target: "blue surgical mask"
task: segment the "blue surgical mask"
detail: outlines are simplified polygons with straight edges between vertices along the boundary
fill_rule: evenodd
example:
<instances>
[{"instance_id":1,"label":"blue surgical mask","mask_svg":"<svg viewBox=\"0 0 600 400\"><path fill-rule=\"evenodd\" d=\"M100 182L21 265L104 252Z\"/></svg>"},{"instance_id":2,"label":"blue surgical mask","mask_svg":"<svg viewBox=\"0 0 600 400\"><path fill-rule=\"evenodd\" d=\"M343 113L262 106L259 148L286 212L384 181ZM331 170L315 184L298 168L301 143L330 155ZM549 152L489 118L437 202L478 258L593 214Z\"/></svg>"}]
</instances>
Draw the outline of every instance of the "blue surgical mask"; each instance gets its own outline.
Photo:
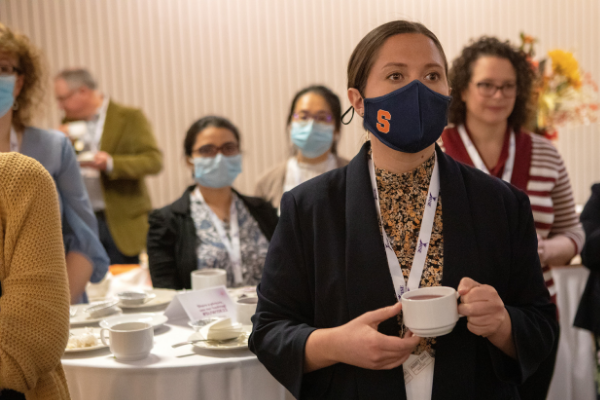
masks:
<instances>
[{"instance_id":1,"label":"blue surgical mask","mask_svg":"<svg viewBox=\"0 0 600 400\"><path fill-rule=\"evenodd\" d=\"M230 156L223 156L221 152L214 157L199 157L193 158L194 170L194 178L196 182L202 186L213 188L220 188L232 185L233 182L242 171L242 159L241 154Z\"/></svg>"},{"instance_id":2,"label":"blue surgical mask","mask_svg":"<svg viewBox=\"0 0 600 400\"><path fill-rule=\"evenodd\" d=\"M14 105L14 100L13 93L16 81L16 75L10 75L8 76L0 76L0 117L4 116L10 109Z\"/></svg>"},{"instance_id":3,"label":"blue surgical mask","mask_svg":"<svg viewBox=\"0 0 600 400\"><path fill-rule=\"evenodd\" d=\"M333 142L334 126L329 124L315 123L313 119L308 122L292 122L291 129L291 137L292 141L301 151L303 155L309 158L315 158L320 156L329 151Z\"/></svg>"},{"instance_id":4,"label":"blue surgical mask","mask_svg":"<svg viewBox=\"0 0 600 400\"><path fill-rule=\"evenodd\" d=\"M365 112L364 117L364 127L386 145L392 149L406 153L416 153L425 149L437 141L441 135L447 123L447 116L448 106L451 98L435 92L419 81L415 80L403 87L383 96L364 99Z\"/></svg>"}]
</instances>

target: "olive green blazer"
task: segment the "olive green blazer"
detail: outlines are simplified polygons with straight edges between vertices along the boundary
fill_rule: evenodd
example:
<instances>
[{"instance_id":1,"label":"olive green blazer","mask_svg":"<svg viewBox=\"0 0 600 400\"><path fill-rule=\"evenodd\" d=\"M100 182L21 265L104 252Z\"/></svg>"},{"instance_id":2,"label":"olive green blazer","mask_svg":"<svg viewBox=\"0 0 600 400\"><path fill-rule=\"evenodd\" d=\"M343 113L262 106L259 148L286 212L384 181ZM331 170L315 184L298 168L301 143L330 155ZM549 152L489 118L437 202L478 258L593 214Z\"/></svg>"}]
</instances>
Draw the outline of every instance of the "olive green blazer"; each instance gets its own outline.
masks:
<instances>
[{"instance_id":1,"label":"olive green blazer","mask_svg":"<svg viewBox=\"0 0 600 400\"><path fill-rule=\"evenodd\" d=\"M148 214L152 208L150 198L144 180L144 176L156 174L162 170L162 154L158 147L149 122L144 115L141 110L123 106L110 101L108 107L103 132L100 143L100 150L109 153L113 160L113 168L111 172L102 174L102 186L104 199L106 207L105 212L110 232L117 247L124 254L130 256L137 255L145 247L148 228Z\"/></svg>"}]
</instances>

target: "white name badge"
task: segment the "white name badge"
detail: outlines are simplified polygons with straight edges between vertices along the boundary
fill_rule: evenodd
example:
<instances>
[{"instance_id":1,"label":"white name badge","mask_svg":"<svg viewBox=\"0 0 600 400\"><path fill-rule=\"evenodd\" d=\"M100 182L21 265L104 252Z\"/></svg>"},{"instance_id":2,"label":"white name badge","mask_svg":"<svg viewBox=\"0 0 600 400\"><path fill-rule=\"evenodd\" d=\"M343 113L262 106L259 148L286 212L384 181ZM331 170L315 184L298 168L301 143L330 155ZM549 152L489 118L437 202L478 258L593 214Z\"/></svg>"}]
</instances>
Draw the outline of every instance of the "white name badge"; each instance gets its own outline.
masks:
<instances>
[{"instance_id":1,"label":"white name badge","mask_svg":"<svg viewBox=\"0 0 600 400\"><path fill-rule=\"evenodd\" d=\"M236 308L235 304L227 292L225 286L218 286L202 290L190 291L183 292L176 295L165 311L164 315L171 321L187 318L192 321L213 317L223 317L236 319Z\"/></svg>"}]
</instances>

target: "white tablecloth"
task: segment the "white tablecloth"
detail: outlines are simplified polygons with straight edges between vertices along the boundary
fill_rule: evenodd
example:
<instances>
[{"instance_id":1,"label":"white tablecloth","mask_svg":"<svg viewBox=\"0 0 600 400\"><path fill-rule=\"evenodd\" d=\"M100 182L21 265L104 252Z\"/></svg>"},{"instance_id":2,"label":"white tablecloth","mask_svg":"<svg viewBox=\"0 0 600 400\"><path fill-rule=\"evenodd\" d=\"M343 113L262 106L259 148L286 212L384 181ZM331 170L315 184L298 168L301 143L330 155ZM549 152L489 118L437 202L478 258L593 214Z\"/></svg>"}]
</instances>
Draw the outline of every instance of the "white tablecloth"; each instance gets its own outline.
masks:
<instances>
[{"instance_id":1,"label":"white tablecloth","mask_svg":"<svg viewBox=\"0 0 600 400\"><path fill-rule=\"evenodd\" d=\"M557 291L557 295L561 332L555 372L547 400L595 400L594 368L595 369L593 338L592 340L591 332L573 327L573 323L582 294L590 271L581 266L553 267L552 272Z\"/></svg>"},{"instance_id":2,"label":"white tablecloth","mask_svg":"<svg viewBox=\"0 0 600 400\"><path fill-rule=\"evenodd\" d=\"M287 392L267 371L249 350L219 351L199 349L189 345L173 349L170 345L187 340L193 332L189 327L168 324L155 330L155 343L151 355L146 359L138 361L122 362L116 360L108 349L85 353L67 354L63 357L63 365L72 399L77 400L163 399L184 400L243 400L284 400Z\"/></svg>"}]
</instances>

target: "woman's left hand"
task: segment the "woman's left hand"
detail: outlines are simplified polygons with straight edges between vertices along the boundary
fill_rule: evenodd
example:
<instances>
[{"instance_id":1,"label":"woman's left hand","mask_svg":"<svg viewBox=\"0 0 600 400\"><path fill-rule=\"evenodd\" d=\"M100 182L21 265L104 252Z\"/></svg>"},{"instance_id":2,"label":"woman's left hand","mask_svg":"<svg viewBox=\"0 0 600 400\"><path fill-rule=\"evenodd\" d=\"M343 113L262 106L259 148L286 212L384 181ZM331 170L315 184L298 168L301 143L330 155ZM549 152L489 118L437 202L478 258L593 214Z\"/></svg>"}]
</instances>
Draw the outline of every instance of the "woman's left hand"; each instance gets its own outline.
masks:
<instances>
[{"instance_id":1,"label":"woman's left hand","mask_svg":"<svg viewBox=\"0 0 600 400\"><path fill-rule=\"evenodd\" d=\"M507 319L511 320L503 302L496 291L492 286L481 284L468 277L464 277L460 282L458 288L458 292L461 297L461 303L458 307L458 312L467 317L468 321L467 327L471 333L484 337L490 337L498 332Z\"/></svg>"}]
</instances>

